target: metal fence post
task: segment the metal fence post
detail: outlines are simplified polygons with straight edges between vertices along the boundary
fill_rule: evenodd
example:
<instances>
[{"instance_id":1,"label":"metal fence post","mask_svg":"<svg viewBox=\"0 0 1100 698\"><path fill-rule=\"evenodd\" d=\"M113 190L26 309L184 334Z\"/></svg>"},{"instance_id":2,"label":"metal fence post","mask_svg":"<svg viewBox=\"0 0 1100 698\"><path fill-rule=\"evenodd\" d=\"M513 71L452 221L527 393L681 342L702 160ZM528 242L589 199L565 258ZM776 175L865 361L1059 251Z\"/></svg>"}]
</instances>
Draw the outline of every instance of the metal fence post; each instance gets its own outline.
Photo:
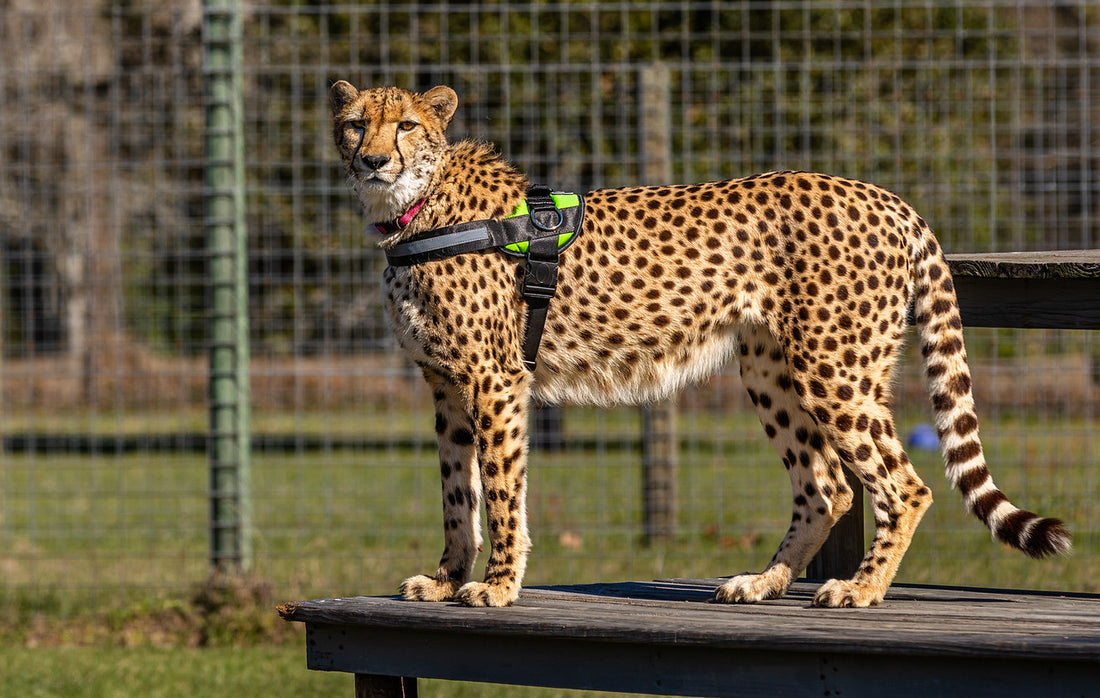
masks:
<instances>
[{"instance_id":1,"label":"metal fence post","mask_svg":"<svg viewBox=\"0 0 1100 698\"><path fill-rule=\"evenodd\" d=\"M251 568L252 547L250 485L250 411L247 258L241 69L241 18L238 0L203 0L203 72L205 99L205 225L209 259L210 310L209 323L209 430L211 567L213 572L242 572Z\"/></svg>"}]
</instances>

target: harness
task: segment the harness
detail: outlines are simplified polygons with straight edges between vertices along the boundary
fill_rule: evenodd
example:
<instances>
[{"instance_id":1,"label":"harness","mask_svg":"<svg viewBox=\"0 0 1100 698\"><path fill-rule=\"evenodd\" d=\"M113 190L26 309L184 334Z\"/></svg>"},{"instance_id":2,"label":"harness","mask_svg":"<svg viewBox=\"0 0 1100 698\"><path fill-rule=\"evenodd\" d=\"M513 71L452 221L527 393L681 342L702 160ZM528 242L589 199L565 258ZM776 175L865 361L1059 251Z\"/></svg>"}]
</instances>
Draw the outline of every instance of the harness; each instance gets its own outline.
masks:
<instances>
[{"instance_id":1,"label":"harness","mask_svg":"<svg viewBox=\"0 0 1100 698\"><path fill-rule=\"evenodd\" d=\"M583 197L573 193L553 192L546 186L532 186L528 191L526 200L521 202L510 216L503 219L489 219L456 224L427 231L395 245L385 251L390 266L410 266L470 252L493 248L510 255L526 258L522 296L528 307L528 318L523 351L523 361L528 370L535 371L536 359L550 303L556 291L559 254L578 237L582 227L584 211Z\"/></svg>"}]
</instances>

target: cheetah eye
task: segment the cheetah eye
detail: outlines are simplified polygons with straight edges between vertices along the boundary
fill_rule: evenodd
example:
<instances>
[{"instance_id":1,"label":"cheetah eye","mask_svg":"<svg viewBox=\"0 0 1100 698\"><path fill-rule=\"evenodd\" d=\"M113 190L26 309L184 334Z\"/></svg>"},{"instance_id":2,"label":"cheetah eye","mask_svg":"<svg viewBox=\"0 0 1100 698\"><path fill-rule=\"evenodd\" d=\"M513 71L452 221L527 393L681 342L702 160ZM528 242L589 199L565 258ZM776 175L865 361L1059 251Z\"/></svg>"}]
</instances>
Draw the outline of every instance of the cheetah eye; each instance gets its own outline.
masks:
<instances>
[{"instance_id":1,"label":"cheetah eye","mask_svg":"<svg viewBox=\"0 0 1100 698\"><path fill-rule=\"evenodd\" d=\"M365 130L366 126L366 121L362 119L355 120L347 121L347 125L353 129L359 131Z\"/></svg>"},{"instance_id":2,"label":"cheetah eye","mask_svg":"<svg viewBox=\"0 0 1100 698\"><path fill-rule=\"evenodd\" d=\"M401 121L398 125L398 129L403 132L409 132L418 127L418 123L411 121Z\"/></svg>"}]
</instances>

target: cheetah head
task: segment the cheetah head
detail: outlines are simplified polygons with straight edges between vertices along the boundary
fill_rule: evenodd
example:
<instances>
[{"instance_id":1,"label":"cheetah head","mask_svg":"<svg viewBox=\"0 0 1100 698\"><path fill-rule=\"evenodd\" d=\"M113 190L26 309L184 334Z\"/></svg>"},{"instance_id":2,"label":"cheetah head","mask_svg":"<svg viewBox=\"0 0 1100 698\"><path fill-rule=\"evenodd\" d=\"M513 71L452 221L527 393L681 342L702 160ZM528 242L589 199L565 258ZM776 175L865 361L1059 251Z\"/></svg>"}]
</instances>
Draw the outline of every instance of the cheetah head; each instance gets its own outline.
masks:
<instances>
[{"instance_id":1,"label":"cheetah head","mask_svg":"<svg viewBox=\"0 0 1100 698\"><path fill-rule=\"evenodd\" d=\"M439 86L421 94L391 87L359 90L342 79L333 85L330 92L330 105L334 122L334 138L352 184L358 195L369 221L382 221L395 219L431 192L436 174L448 150L445 131L457 107L457 95L449 87Z\"/></svg>"}]
</instances>

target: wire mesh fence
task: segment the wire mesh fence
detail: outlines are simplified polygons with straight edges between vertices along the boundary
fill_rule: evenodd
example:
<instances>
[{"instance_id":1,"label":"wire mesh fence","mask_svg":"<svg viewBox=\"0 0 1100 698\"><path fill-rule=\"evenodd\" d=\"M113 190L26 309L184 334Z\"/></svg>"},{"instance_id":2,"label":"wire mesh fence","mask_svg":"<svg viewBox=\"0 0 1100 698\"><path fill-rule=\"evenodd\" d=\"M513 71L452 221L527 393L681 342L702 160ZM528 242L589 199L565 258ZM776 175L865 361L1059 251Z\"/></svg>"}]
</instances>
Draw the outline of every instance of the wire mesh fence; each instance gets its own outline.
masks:
<instances>
[{"instance_id":1,"label":"wire mesh fence","mask_svg":"<svg viewBox=\"0 0 1100 698\"><path fill-rule=\"evenodd\" d=\"M674 183L720 179L774 169L809 169L877 182L909 200L935 228L948 252L1095 247L1100 223L1100 11L1091 2L754 0L741 2L382 3L243 2L243 87L254 449L252 487L256 572L287 594L385 593L406 575L435 568L441 537L430 394L395 348L382 321L378 282L384 261L356 207L331 142L326 93L334 80L418 89L449 83L461 98L451 136L490 140L534 180L569 190L656 182L642 134L648 70L666 74L668 173ZM197 0L2 0L0 4L0 551L0 604L64 612L127 595L174 593L208 574L207 351L210 294L204 215L202 4ZM789 485L731 368L680 396L679 517L672 542L643 545L638 410L568 408L562 413L562 448L533 452L530 504L535 549L528 582L729 574L766 565L789 521ZM939 496L900 572L903 580L1095 590L1098 548L1095 506L1100 353L1094 333L1069 331L975 330L967 334L987 451L1001 486L1022 504L1068 519L1077 534L1074 557L1037 564L1000 549L938 480L939 456L915 445L911 456ZM899 426L906 435L929 418L916 360L909 355L898 377Z\"/></svg>"}]
</instances>

